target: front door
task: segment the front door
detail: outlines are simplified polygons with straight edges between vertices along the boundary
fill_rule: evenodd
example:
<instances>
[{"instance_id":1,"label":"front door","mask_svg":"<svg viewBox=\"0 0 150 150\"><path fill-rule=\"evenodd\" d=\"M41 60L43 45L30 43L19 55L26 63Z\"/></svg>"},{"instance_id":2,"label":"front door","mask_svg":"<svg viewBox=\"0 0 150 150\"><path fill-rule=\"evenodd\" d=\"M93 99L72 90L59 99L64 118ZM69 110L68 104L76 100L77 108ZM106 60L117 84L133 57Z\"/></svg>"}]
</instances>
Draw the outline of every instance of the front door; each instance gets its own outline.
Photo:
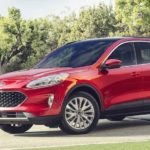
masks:
<instances>
[{"instance_id":1,"label":"front door","mask_svg":"<svg viewBox=\"0 0 150 150\"><path fill-rule=\"evenodd\" d=\"M137 62L135 50L132 42L128 42L130 43L125 43L121 45L113 51L107 59L118 59L122 61L122 64L120 68L108 69L108 73L103 74L102 78L104 79L100 80L103 82L104 88L102 89L102 93L104 93L103 98L104 96L104 104L106 109L121 109L119 110L126 109L127 112L129 107L130 108L136 108L143 105L143 101L141 101L141 85L142 81L141 72L141 66L137 65Z\"/></svg>"}]
</instances>

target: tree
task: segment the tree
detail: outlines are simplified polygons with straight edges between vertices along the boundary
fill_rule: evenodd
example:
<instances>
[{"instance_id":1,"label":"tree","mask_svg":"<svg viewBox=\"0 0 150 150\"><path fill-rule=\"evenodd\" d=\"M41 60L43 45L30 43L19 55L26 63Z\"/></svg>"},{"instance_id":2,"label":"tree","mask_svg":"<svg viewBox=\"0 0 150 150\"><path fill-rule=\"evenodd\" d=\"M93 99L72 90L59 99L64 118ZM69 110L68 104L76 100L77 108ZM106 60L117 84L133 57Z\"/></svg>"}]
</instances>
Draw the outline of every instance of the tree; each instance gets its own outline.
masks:
<instances>
[{"instance_id":1,"label":"tree","mask_svg":"<svg viewBox=\"0 0 150 150\"><path fill-rule=\"evenodd\" d=\"M117 27L118 27L118 31L116 34L124 35L129 36L150 36L150 0L116 0L116 18L118 22Z\"/></svg>"},{"instance_id":2,"label":"tree","mask_svg":"<svg viewBox=\"0 0 150 150\"><path fill-rule=\"evenodd\" d=\"M26 26L24 39L26 44L26 48L24 52L19 55L20 65L21 63L20 68L29 68L34 64L46 54L50 52L51 51L50 44L49 39L48 41L49 36L49 32L50 24L48 18L43 18L45 19L39 19L26 21Z\"/></svg>"},{"instance_id":3,"label":"tree","mask_svg":"<svg viewBox=\"0 0 150 150\"><path fill-rule=\"evenodd\" d=\"M9 9L9 13L8 17L1 17L0 20L0 39L1 37L0 44L0 64L1 68L11 60L11 58L21 51L22 48L20 44L22 42L21 40L20 33L21 35L20 24L21 20L20 11L17 9L11 8L13 9Z\"/></svg>"},{"instance_id":4,"label":"tree","mask_svg":"<svg viewBox=\"0 0 150 150\"><path fill-rule=\"evenodd\" d=\"M32 21L33 20L24 20L21 18L21 14L19 9L13 8L11 8L7 11L9 12L7 17L0 17L0 68L2 73L2 68L8 70L15 70L20 69L22 64L25 68L26 67L30 66L32 64L25 65L26 62L31 55L35 55L39 57L40 57L46 53L44 52L45 46L47 50L48 43L47 41L48 37L49 23L46 18L44 19L40 19Z\"/></svg>"},{"instance_id":5,"label":"tree","mask_svg":"<svg viewBox=\"0 0 150 150\"><path fill-rule=\"evenodd\" d=\"M107 6L103 4L98 4L100 5L96 6L85 8L82 9L79 15L79 17L76 21L73 27L73 31L72 29L70 40L71 38L74 42L74 40L78 40L82 39L91 38L100 37L109 36L109 33L115 31L115 22L116 24L115 16L113 10L111 6Z\"/></svg>"}]
</instances>

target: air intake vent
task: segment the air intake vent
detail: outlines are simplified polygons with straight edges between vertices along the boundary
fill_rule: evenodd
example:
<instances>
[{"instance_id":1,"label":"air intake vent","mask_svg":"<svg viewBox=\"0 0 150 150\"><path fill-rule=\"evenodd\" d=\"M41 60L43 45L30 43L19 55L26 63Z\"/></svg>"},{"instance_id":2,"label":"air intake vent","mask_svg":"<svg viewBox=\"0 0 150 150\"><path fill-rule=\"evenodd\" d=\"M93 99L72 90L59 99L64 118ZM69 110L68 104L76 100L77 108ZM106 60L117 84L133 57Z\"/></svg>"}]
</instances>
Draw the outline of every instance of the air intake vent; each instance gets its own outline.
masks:
<instances>
[{"instance_id":1,"label":"air intake vent","mask_svg":"<svg viewBox=\"0 0 150 150\"><path fill-rule=\"evenodd\" d=\"M15 107L22 103L26 98L26 96L22 93L18 92L14 92L0 91L0 107Z\"/></svg>"}]
</instances>

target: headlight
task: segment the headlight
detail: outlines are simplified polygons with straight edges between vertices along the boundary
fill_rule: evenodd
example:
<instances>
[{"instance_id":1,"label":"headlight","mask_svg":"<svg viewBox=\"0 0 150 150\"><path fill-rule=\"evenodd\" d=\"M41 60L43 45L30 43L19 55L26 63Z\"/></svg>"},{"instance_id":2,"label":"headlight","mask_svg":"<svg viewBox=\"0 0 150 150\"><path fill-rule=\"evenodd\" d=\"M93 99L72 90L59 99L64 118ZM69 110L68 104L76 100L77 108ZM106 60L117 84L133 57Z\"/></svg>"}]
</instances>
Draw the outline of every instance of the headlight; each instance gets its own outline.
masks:
<instances>
[{"instance_id":1,"label":"headlight","mask_svg":"<svg viewBox=\"0 0 150 150\"><path fill-rule=\"evenodd\" d=\"M56 85L60 83L66 79L69 75L68 73L61 73L59 74L53 75L40 78L32 81L28 84L27 85L26 87L29 88L38 88L51 86Z\"/></svg>"}]
</instances>

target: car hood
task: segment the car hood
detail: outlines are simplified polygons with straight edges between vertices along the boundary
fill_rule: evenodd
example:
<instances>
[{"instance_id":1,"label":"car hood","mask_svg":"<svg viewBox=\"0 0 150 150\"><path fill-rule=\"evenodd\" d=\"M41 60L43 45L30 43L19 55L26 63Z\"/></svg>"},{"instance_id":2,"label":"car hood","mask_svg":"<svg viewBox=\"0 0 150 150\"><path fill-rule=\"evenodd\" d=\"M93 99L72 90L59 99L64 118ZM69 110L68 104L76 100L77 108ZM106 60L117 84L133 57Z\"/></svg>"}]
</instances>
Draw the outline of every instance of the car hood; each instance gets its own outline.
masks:
<instances>
[{"instance_id":1,"label":"car hood","mask_svg":"<svg viewBox=\"0 0 150 150\"><path fill-rule=\"evenodd\" d=\"M67 73L71 73L83 71L83 70L75 68L64 68L60 67L62 68L58 68L42 69L33 69L25 70L17 71L0 75L0 81L7 80L26 80L30 79L28 80L35 79L41 77L47 76L50 75L64 72Z\"/></svg>"}]
</instances>

